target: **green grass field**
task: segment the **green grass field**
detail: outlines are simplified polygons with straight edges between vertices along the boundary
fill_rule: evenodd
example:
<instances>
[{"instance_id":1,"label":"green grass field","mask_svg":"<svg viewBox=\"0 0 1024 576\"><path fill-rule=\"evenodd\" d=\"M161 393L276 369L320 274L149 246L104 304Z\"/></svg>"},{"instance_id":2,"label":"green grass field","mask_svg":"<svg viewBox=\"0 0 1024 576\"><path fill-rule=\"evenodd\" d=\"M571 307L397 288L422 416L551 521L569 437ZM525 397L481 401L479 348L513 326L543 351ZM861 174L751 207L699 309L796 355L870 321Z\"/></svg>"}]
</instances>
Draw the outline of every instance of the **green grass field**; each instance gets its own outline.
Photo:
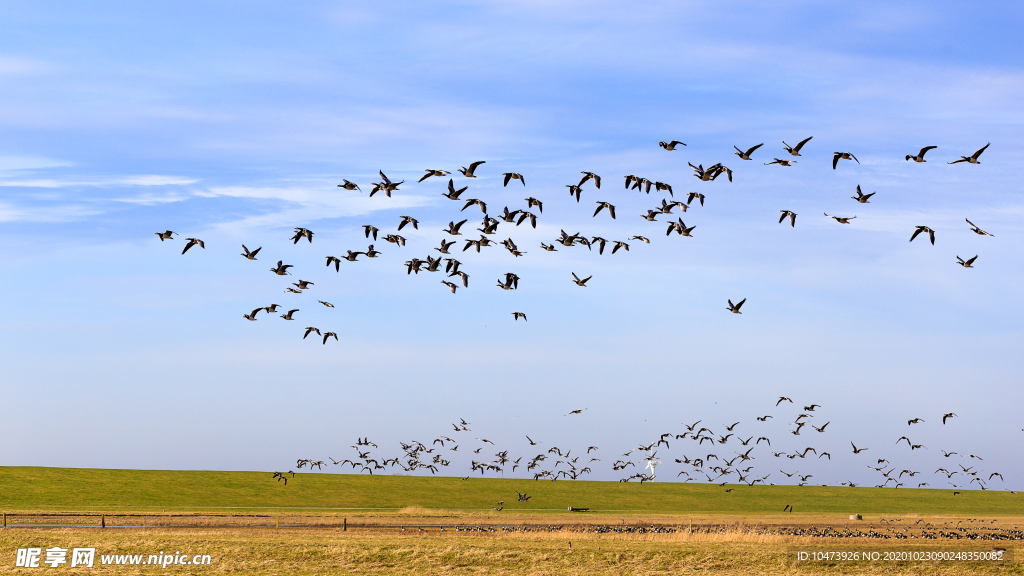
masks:
<instances>
[{"instance_id":1,"label":"green grass field","mask_svg":"<svg viewBox=\"0 0 1024 576\"><path fill-rule=\"evenodd\" d=\"M31 510L111 510L152 509L199 510L215 508L262 509L283 508L362 509L418 507L431 509L488 510L504 499L506 511L563 511L569 506L589 508L596 513L627 511L675 515L691 513L778 514L790 503L798 514L828 515L865 514L928 514L958 516L1024 516L1024 496L1007 492L965 491L956 496L949 490L734 485L731 493L716 485L529 480L429 477L345 475L301 472L285 486L263 472L157 471L17 467L0 467L0 506L4 511ZM516 502L516 490L532 496L527 504Z\"/></svg>"}]
</instances>

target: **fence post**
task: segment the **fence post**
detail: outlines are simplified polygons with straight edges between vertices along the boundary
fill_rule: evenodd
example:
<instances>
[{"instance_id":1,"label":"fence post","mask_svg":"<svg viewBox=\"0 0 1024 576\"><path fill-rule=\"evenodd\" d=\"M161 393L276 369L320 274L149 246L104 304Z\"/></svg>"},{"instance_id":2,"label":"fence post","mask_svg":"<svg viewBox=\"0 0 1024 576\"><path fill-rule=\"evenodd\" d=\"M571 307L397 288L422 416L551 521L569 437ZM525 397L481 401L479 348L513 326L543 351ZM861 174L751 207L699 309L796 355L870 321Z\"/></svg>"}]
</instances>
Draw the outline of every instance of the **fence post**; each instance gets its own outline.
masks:
<instances>
[{"instance_id":1,"label":"fence post","mask_svg":"<svg viewBox=\"0 0 1024 576\"><path fill-rule=\"evenodd\" d=\"M347 518L344 518L343 523L343 531L347 531Z\"/></svg>"},{"instance_id":2,"label":"fence post","mask_svg":"<svg viewBox=\"0 0 1024 576\"><path fill-rule=\"evenodd\" d=\"M105 528L105 515L102 515L101 513L101 528Z\"/></svg>"},{"instance_id":3,"label":"fence post","mask_svg":"<svg viewBox=\"0 0 1024 576\"><path fill-rule=\"evenodd\" d=\"M279 529L280 525L280 518L281 517L277 516L276 521L276 528Z\"/></svg>"},{"instance_id":4,"label":"fence post","mask_svg":"<svg viewBox=\"0 0 1024 576\"><path fill-rule=\"evenodd\" d=\"M6 528L7 526L7 516L6 512L4 513L3 514L3 527Z\"/></svg>"}]
</instances>

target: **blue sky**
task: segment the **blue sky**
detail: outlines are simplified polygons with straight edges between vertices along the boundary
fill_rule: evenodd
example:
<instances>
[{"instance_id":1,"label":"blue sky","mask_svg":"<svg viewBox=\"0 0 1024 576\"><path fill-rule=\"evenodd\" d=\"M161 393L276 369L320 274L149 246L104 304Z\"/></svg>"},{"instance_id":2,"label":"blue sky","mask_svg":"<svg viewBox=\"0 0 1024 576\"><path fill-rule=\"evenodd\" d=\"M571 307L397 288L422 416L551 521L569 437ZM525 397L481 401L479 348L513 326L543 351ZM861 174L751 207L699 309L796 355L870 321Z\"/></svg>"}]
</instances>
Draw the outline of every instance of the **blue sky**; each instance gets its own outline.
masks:
<instances>
[{"instance_id":1,"label":"blue sky","mask_svg":"<svg viewBox=\"0 0 1024 576\"><path fill-rule=\"evenodd\" d=\"M946 486L930 470L949 463L939 449L982 455L984 470L1003 472L1007 487L1021 488L1022 392L1022 195L1017 174L1023 149L1024 64L1016 41L1024 10L1016 3L870 3L851 6L789 1L762 8L744 3L449 3L306 3L302 7L229 2L6 6L0 17L0 227L5 313L0 334L8 364L2 387L15 440L0 447L4 465L280 470L299 457L350 457L353 439L368 435L390 456L401 441L434 439L461 417L513 455L534 455L523 435L561 446L601 445L604 465L591 478L618 479L609 466L618 454L700 419L715 432L738 419L742 436L767 434L783 450L819 445L833 454L832 462L800 462L819 482L875 483L875 457L923 470L933 488ZM477 226L482 213L441 197L446 180L416 181L426 168L455 169L485 159L465 196L484 199L492 213L525 207L527 195L545 201L537 230L502 223L495 239L512 238L527 254L518 260L499 247L459 254L471 286L452 296L436 274L406 275L402 262L434 252L450 219ZM623 190L625 174L638 174L708 196L682 216L695 237L664 237L664 225L639 218L665 195ZM407 213L421 222L404 249L378 240L381 258L324 269L324 257L367 248L363 223L391 232ZM652 240L611 256L576 247L543 252L561 229L618 240L641 234ZM796 438L786 433L798 411L773 406L780 395L822 406L812 423L832 422L826 433ZM272 301L299 310L297 323L268 316L247 323L240 315ZM698 182L686 163L730 165L735 181ZM763 166L790 143L814 135L794 167ZM391 198L366 194L379 169L406 184ZM601 191L587 183L579 205L565 191L583 169L603 175ZM310 325L339 333L327 346L300 338ZM907 241L916 224L936 229L936 245ZM509 270L523 277L518 291L500 291L493 282ZM945 163L991 142L979 165ZM599 199L616 204L618 218L590 217ZM301 277L316 283L305 295L284 294L284 287ZM707 452L683 440L663 460ZM315 230L313 244L287 240L296 225ZM287 281L266 271L280 258L295 266ZM924 165L903 160L924 145L937 145ZM757 470L772 473L780 462L759 448ZM892 445L904 433L929 449L915 452ZM255 263L238 256L242 244L264 247ZM179 254L187 236L203 238L207 248ZM860 163L830 164L836 150L856 153ZM796 228L777 224L781 208L798 212ZM850 199L857 185L876 194L866 206ZM501 185L501 172L524 173L527 184ZM741 316L726 313L726 299L748 299ZM749 163L731 152L764 142ZM182 236L162 244L152 233L170 228ZM342 177L360 183L363 193L336 188ZM585 290L571 283L570 272L593 277ZM976 269L961 269L954 258L977 255ZM656 145L672 138L688 143L673 153ZM821 213L858 217L844 227ZM452 475L468 472L468 459L453 461ZM973 235L964 218L996 235ZM513 322L511 311L526 311L529 322ZM951 410L959 416L943 427L940 415ZM854 457L850 440L871 450Z\"/></svg>"}]
</instances>

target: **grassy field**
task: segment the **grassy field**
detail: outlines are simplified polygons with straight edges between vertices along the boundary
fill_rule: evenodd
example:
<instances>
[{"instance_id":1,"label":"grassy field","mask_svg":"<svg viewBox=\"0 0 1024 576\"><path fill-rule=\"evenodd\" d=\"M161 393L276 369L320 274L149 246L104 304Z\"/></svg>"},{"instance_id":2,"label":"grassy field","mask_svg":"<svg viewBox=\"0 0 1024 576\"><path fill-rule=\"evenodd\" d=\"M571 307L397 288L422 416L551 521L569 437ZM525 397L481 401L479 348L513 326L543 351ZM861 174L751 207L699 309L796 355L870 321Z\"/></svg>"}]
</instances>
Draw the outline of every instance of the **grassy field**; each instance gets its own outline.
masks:
<instances>
[{"instance_id":1,"label":"grassy field","mask_svg":"<svg viewBox=\"0 0 1024 576\"><path fill-rule=\"evenodd\" d=\"M695 513L778 514L789 503L798 515L897 514L928 514L950 516L1024 516L1024 495L990 491L965 491L956 496L949 490L734 485L729 493L717 485L519 480L469 478L344 475L321 473L300 473L285 486L262 472L154 471L15 467L0 467L0 509L5 511L32 510L205 510L216 508L263 510L282 508L376 509L416 507L458 510L489 510L503 499L505 512L528 512L563 511L569 506L591 508L595 513L628 511L672 515ZM517 503L515 491L530 494L529 503Z\"/></svg>"}]
</instances>

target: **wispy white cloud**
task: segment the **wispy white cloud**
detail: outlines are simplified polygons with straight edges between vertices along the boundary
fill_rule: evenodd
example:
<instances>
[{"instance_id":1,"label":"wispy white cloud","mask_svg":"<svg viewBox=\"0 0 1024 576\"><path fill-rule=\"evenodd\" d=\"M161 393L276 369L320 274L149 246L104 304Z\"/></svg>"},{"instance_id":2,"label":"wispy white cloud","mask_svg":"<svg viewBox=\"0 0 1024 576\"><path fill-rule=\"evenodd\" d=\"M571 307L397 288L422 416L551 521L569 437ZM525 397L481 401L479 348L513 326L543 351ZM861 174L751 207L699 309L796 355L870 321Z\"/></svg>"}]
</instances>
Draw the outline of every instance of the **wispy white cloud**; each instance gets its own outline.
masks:
<instances>
[{"instance_id":1,"label":"wispy white cloud","mask_svg":"<svg viewBox=\"0 0 1024 576\"><path fill-rule=\"evenodd\" d=\"M108 186L158 186L194 184L200 180L191 178L160 175L138 175L112 178L90 179L68 179L46 178L0 180L0 186L7 187L46 188L61 188L87 186L91 187Z\"/></svg>"},{"instance_id":2,"label":"wispy white cloud","mask_svg":"<svg viewBox=\"0 0 1024 576\"><path fill-rule=\"evenodd\" d=\"M38 60L25 58L5 56L0 56L0 76L18 76L43 73L52 67L44 62Z\"/></svg>"}]
</instances>

